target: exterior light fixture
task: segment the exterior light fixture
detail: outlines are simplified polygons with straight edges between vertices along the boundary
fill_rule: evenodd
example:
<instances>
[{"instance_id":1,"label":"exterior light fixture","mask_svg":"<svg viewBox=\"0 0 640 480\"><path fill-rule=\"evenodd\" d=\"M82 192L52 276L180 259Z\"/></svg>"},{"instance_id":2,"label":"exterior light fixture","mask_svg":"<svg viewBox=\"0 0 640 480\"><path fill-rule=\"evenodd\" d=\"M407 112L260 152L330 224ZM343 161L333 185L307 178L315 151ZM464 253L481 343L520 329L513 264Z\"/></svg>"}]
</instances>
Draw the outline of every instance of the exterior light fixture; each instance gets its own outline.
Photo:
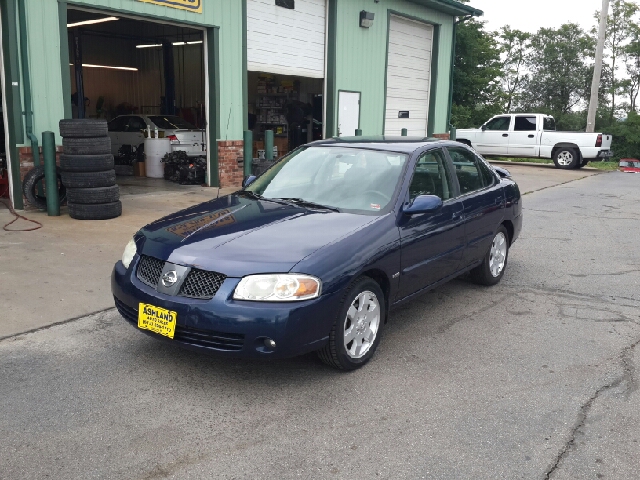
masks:
<instances>
[{"instance_id":1,"label":"exterior light fixture","mask_svg":"<svg viewBox=\"0 0 640 480\"><path fill-rule=\"evenodd\" d=\"M181 46L190 45L201 44L204 42L201 40L197 41L177 42L172 43L173 46ZM161 44L139 44L141 45L136 45L136 48L140 49L145 48L158 48L164 46Z\"/></svg>"},{"instance_id":2,"label":"exterior light fixture","mask_svg":"<svg viewBox=\"0 0 640 480\"><path fill-rule=\"evenodd\" d=\"M360 27L365 28L370 28L373 24L375 14L371 12L368 12L364 10L363 9L360 13Z\"/></svg>"},{"instance_id":3,"label":"exterior light fixture","mask_svg":"<svg viewBox=\"0 0 640 480\"><path fill-rule=\"evenodd\" d=\"M133 71L138 71L138 68L131 67L117 66L95 65L97 64L87 64L83 63L81 67L91 68L95 68L112 69L116 70ZM74 66L74 64L70 63L69 66Z\"/></svg>"},{"instance_id":4,"label":"exterior light fixture","mask_svg":"<svg viewBox=\"0 0 640 480\"><path fill-rule=\"evenodd\" d=\"M84 25L89 25L101 23L111 21L115 21L119 18L111 16L113 17L106 17L98 19L88 20L67 24L67 27L70 28L76 27Z\"/></svg>"}]
</instances>

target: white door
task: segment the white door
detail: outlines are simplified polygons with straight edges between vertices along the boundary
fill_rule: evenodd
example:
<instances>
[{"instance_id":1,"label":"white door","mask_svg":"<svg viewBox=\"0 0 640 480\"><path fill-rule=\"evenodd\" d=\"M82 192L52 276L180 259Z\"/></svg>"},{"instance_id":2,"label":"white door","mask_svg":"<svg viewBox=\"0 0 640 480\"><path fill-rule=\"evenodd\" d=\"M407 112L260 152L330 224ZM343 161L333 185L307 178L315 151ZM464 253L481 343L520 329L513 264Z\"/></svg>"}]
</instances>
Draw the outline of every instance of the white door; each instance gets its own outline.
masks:
<instances>
[{"instance_id":1,"label":"white door","mask_svg":"<svg viewBox=\"0 0 640 480\"><path fill-rule=\"evenodd\" d=\"M537 128L536 123L538 117L531 115L516 115L513 128L509 135L509 139L508 156L522 156L526 157L537 156L539 152L539 138L541 133L542 127Z\"/></svg>"},{"instance_id":2,"label":"white door","mask_svg":"<svg viewBox=\"0 0 640 480\"><path fill-rule=\"evenodd\" d=\"M385 126L385 135L400 135L403 128L407 128L409 136L427 136L427 128L430 92L433 36L433 26L393 15L391 17L389 34Z\"/></svg>"},{"instance_id":3,"label":"white door","mask_svg":"<svg viewBox=\"0 0 640 480\"><path fill-rule=\"evenodd\" d=\"M338 136L355 136L355 130L359 128L360 114L360 92L348 92L340 91L338 105L339 103L338 128Z\"/></svg>"},{"instance_id":4,"label":"white door","mask_svg":"<svg viewBox=\"0 0 640 480\"><path fill-rule=\"evenodd\" d=\"M476 142L474 146L479 153L485 155L507 155L509 143L510 127L512 119L511 115L507 115L491 118L483 127L483 131L479 132L476 138Z\"/></svg>"},{"instance_id":5,"label":"white door","mask_svg":"<svg viewBox=\"0 0 640 480\"><path fill-rule=\"evenodd\" d=\"M276 5L274 0L247 0L247 54L248 70L270 73L315 78L324 78L325 48L326 0L299 0L284 2L295 8L287 8Z\"/></svg>"}]
</instances>

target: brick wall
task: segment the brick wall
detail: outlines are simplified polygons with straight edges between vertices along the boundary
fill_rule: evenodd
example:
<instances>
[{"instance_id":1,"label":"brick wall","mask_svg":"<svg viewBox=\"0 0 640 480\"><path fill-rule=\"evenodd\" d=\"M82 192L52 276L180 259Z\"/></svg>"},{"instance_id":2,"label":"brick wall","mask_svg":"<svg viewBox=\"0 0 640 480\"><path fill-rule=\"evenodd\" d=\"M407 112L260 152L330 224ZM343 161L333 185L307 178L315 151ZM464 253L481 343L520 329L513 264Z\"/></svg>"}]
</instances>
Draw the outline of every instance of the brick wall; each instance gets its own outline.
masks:
<instances>
[{"instance_id":1,"label":"brick wall","mask_svg":"<svg viewBox=\"0 0 640 480\"><path fill-rule=\"evenodd\" d=\"M235 140L231 141L218 141L218 163L220 182L220 187L241 187L243 178L243 150L244 142L240 140Z\"/></svg>"},{"instance_id":2,"label":"brick wall","mask_svg":"<svg viewBox=\"0 0 640 480\"><path fill-rule=\"evenodd\" d=\"M20 180L22 185L25 176L34 166L33 156L31 147L25 147L18 147L18 152L20 163ZM28 211L38 209L29 203L23 195L24 208ZM56 146L56 162L59 166L60 156L62 152L62 146ZM40 155L40 165L43 165L42 146L39 147Z\"/></svg>"},{"instance_id":3,"label":"brick wall","mask_svg":"<svg viewBox=\"0 0 640 480\"><path fill-rule=\"evenodd\" d=\"M34 166L33 156L31 147L25 147L18 147L18 153L20 161L20 175L21 183L24 178L27 172L33 168ZM60 155L62 152L62 146L56 146L56 161L59 165ZM40 164L43 165L42 147L39 147L40 155Z\"/></svg>"},{"instance_id":4,"label":"brick wall","mask_svg":"<svg viewBox=\"0 0 640 480\"><path fill-rule=\"evenodd\" d=\"M450 134L448 133L443 133L439 134L433 134L433 137L442 140L449 140L450 138Z\"/></svg>"}]
</instances>

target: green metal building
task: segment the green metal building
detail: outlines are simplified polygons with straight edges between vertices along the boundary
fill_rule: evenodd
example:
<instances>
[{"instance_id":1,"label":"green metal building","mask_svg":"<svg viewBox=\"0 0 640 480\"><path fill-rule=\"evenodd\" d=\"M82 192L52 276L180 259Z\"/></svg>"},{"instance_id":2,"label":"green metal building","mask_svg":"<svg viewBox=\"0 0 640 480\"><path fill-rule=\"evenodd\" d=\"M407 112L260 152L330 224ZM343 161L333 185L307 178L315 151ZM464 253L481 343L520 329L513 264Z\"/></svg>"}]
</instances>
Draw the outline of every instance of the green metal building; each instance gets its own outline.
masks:
<instances>
[{"instance_id":1,"label":"green metal building","mask_svg":"<svg viewBox=\"0 0 640 480\"><path fill-rule=\"evenodd\" d=\"M77 117L81 106L87 115L109 119L121 113L176 113L205 128L208 164L208 183L213 186L238 185L242 175L243 131L252 128L258 151L261 132L269 128L281 133L280 153L317 136L354 135L356 127L365 135L399 135L402 127L417 135L447 135L449 128L455 24L460 17L482 15L480 11L452 0L0 0L2 39L2 99L5 141L11 197L15 208L22 208L21 178L33 163L32 152L46 131L57 132L59 119ZM304 137L293 139L291 130L299 127L278 111L293 95L310 122ZM311 116L317 126L313 133ZM75 50L81 44L82 56Z\"/></svg>"}]
</instances>

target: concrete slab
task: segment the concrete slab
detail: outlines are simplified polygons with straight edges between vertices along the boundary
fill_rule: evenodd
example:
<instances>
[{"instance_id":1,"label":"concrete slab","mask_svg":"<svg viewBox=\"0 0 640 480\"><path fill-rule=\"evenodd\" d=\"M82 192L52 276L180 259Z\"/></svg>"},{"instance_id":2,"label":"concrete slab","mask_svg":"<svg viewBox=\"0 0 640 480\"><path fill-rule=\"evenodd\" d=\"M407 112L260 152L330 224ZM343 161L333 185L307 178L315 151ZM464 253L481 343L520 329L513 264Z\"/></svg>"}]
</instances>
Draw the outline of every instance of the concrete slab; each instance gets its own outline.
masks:
<instances>
[{"instance_id":1,"label":"concrete slab","mask_svg":"<svg viewBox=\"0 0 640 480\"><path fill-rule=\"evenodd\" d=\"M26 217L42 223L44 228L30 232L0 232L0 337L30 330L113 307L113 301L110 291L110 276L113 265L120 257L127 242L141 226L170 213L216 197L219 189L190 186L167 192L141 193L142 189L154 190L161 181L142 182L127 192L127 186L122 189L123 216L107 221L78 221L70 218L64 206L60 217L48 217L45 212L33 211L24 213ZM12 220L14 216L0 203L0 226ZM20 220L9 228L30 228L34 225ZM221 195L233 192L235 187L220 190Z\"/></svg>"},{"instance_id":2,"label":"concrete slab","mask_svg":"<svg viewBox=\"0 0 640 480\"><path fill-rule=\"evenodd\" d=\"M603 173L602 171L590 168L585 168L577 170L564 170L556 169L554 165L524 163L520 163L500 161L490 161L491 164L508 169L519 186L521 193L525 194L595 175Z\"/></svg>"}]
</instances>

